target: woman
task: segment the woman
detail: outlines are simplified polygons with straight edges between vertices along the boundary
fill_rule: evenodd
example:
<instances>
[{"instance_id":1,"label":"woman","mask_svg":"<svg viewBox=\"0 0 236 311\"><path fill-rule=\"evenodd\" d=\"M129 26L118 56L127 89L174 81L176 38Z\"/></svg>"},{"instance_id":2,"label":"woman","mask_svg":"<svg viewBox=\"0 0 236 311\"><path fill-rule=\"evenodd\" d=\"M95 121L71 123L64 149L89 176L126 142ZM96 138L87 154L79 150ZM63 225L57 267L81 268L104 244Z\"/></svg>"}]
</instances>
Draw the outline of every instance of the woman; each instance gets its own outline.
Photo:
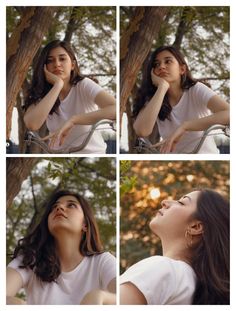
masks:
<instances>
[{"instance_id":1,"label":"woman","mask_svg":"<svg viewBox=\"0 0 236 311\"><path fill-rule=\"evenodd\" d=\"M159 236L162 244L163 256L153 256L143 260L132 266L121 276L120 296L121 304L145 304L174 305L183 304L187 305L192 304L229 304L229 206L227 201L218 193L212 190L205 189L192 192L184 196L179 201L169 200L162 201L161 206L156 215L150 222L150 227L154 234Z\"/></svg>"},{"instance_id":2,"label":"woman","mask_svg":"<svg viewBox=\"0 0 236 311\"><path fill-rule=\"evenodd\" d=\"M155 145L160 147L161 153L187 153L192 152L199 141L203 131L215 124L221 124L225 125L229 124L229 105L214 92L202 83L198 82L192 78L187 64L182 55L177 49L172 46L162 46L154 51L152 55L147 69L147 73L143 80L141 88L134 107L134 115L136 119L134 123L134 129L137 135L143 137L149 136L153 130L156 123L162 140L161 143ZM208 137L200 149L199 153L219 153L215 143L213 137Z\"/></svg>"},{"instance_id":3,"label":"woman","mask_svg":"<svg viewBox=\"0 0 236 311\"><path fill-rule=\"evenodd\" d=\"M44 139L50 138L50 146L55 149L62 149L68 147L74 147L80 145L90 130L91 125L103 119L115 119L115 99L101 88L98 84L88 78L85 78L80 74L75 55L69 44L63 41L56 40L51 42L43 49L33 75L32 83L26 103L26 111L24 117L24 121L28 129L36 131L46 122L50 135ZM97 130L93 135L88 144L80 153L106 153L106 145L100 133Z\"/></svg>"},{"instance_id":4,"label":"woman","mask_svg":"<svg viewBox=\"0 0 236 311\"><path fill-rule=\"evenodd\" d=\"M104 304L115 304L115 289L116 267L115 257L109 253L103 252L98 230L91 208L83 197L75 193L68 191L59 191L53 195L49 201L41 221L37 226L32 233L19 241L14 253L13 259L8 266L7 271L7 304L22 304L25 302L15 296L21 288L26 288L27 304L81 304L86 303L87 296L95 290L104 293L112 293L112 300L104 301Z\"/></svg>"}]
</instances>

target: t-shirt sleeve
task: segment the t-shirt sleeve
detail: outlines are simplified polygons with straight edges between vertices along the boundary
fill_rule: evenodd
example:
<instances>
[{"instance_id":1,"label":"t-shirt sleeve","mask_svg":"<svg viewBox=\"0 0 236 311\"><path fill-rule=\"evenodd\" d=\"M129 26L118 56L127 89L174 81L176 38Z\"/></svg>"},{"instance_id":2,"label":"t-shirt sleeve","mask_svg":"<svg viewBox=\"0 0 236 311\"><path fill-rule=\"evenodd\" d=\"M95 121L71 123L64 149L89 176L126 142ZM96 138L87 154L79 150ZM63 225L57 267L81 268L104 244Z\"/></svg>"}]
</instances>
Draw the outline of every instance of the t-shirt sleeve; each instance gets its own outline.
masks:
<instances>
[{"instance_id":1,"label":"t-shirt sleeve","mask_svg":"<svg viewBox=\"0 0 236 311\"><path fill-rule=\"evenodd\" d=\"M23 287L27 287L26 286L30 278L30 276L32 272L32 270L24 268L19 268L19 267L21 264L21 257L18 257L14 259L8 264L8 267L13 269L17 271L21 276L23 281Z\"/></svg>"},{"instance_id":2,"label":"t-shirt sleeve","mask_svg":"<svg viewBox=\"0 0 236 311\"><path fill-rule=\"evenodd\" d=\"M88 102L94 102L95 99L98 93L103 90L101 86L96 83L92 80L88 78L84 78L80 83L81 89L83 94L86 98Z\"/></svg>"},{"instance_id":3,"label":"t-shirt sleeve","mask_svg":"<svg viewBox=\"0 0 236 311\"><path fill-rule=\"evenodd\" d=\"M106 252L102 254L99 270L100 268L100 278L101 286L103 290L107 290L107 287L112 279L116 278L116 259L113 255L108 252Z\"/></svg>"},{"instance_id":4,"label":"t-shirt sleeve","mask_svg":"<svg viewBox=\"0 0 236 311\"><path fill-rule=\"evenodd\" d=\"M130 267L120 278L120 284L130 282L136 286L144 296L147 300L147 304L152 305L163 305L170 298L173 293L175 286L175 275L172 270L173 269L169 262L164 258L158 256L155 256L145 259Z\"/></svg>"},{"instance_id":5,"label":"t-shirt sleeve","mask_svg":"<svg viewBox=\"0 0 236 311\"><path fill-rule=\"evenodd\" d=\"M194 89L193 96L197 99L198 107L199 105L202 109L206 109L207 107L207 105L211 97L215 96L216 94L215 92L204 84L200 82L197 82L195 86L194 85Z\"/></svg>"}]
</instances>

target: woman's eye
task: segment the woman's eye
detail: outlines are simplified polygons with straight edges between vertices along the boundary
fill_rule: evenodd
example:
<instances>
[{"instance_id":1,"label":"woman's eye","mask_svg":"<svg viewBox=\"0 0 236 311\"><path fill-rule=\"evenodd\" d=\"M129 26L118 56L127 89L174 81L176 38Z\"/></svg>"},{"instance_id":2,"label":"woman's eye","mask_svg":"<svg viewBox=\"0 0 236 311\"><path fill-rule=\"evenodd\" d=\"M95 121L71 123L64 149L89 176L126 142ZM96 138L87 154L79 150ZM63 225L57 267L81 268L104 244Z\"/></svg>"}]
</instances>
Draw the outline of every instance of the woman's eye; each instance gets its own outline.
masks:
<instances>
[{"instance_id":1,"label":"woman's eye","mask_svg":"<svg viewBox=\"0 0 236 311\"><path fill-rule=\"evenodd\" d=\"M52 60L50 59L49 58L46 62L46 64L52 63Z\"/></svg>"},{"instance_id":2,"label":"woman's eye","mask_svg":"<svg viewBox=\"0 0 236 311\"><path fill-rule=\"evenodd\" d=\"M75 208L76 206L76 204L72 203L68 204L68 207L71 208Z\"/></svg>"},{"instance_id":3,"label":"woman's eye","mask_svg":"<svg viewBox=\"0 0 236 311\"><path fill-rule=\"evenodd\" d=\"M184 203L180 201L177 201L179 204L184 205Z\"/></svg>"}]
</instances>

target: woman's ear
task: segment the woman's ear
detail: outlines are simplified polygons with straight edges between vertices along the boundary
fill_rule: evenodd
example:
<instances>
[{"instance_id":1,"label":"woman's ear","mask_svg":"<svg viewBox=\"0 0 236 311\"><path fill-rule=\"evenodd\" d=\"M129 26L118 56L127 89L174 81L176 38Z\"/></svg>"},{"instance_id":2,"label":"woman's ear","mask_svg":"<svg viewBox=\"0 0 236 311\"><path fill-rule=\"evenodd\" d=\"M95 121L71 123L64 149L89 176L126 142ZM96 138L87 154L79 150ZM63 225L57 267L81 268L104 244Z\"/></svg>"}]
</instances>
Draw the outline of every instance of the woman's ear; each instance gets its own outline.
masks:
<instances>
[{"instance_id":1,"label":"woman's ear","mask_svg":"<svg viewBox=\"0 0 236 311\"><path fill-rule=\"evenodd\" d=\"M181 64L183 65L180 65L180 73L181 75L186 74L187 69L185 64Z\"/></svg>"},{"instance_id":2,"label":"woman's ear","mask_svg":"<svg viewBox=\"0 0 236 311\"><path fill-rule=\"evenodd\" d=\"M188 230L189 234L194 235L192 236L196 235L200 235L204 233L203 223L201 221L197 220L195 221L194 221L189 225Z\"/></svg>"},{"instance_id":3,"label":"woman's ear","mask_svg":"<svg viewBox=\"0 0 236 311\"><path fill-rule=\"evenodd\" d=\"M71 70L73 71L75 67L75 61L76 60L72 61L72 65Z\"/></svg>"}]
</instances>

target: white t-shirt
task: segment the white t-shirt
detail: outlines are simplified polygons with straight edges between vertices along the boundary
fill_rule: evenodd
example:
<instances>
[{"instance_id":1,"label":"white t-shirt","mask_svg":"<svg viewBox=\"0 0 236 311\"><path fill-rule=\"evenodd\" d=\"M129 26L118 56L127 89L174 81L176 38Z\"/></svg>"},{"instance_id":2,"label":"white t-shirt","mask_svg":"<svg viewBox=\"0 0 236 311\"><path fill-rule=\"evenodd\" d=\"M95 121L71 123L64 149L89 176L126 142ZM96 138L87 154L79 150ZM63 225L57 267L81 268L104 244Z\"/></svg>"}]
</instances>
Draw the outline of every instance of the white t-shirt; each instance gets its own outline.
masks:
<instances>
[{"instance_id":1,"label":"white t-shirt","mask_svg":"<svg viewBox=\"0 0 236 311\"><path fill-rule=\"evenodd\" d=\"M185 90L179 102L172 109L170 116L170 120L166 119L162 121L157 117L157 123L160 135L164 140L174 133L177 128L185 121L196 119L208 116L212 113L207 107L210 98L216 95L216 93L205 85L202 83L198 82L188 90ZM187 153L192 152L199 141L203 133L202 131L189 131L183 135L180 141L176 145L176 147L173 153ZM198 153L202 153L206 154L211 153L219 153L219 151L215 144L213 136L208 136L200 149Z\"/></svg>"},{"instance_id":2,"label":"white t-shirt","mask_svg":"<svg viewBox=\"0 0 236 311\"><path fill-rule=\"evenodd\" d=\"M96 96L103 89L96 83L88 78L84 78L83 80L78 82L75 86L72 87L69 93L64 100L62 100L59 107L57 111L52 114L48 116L46 121L47 127L50 133L54 132L63 126L65 122L69 120L74 115L92 112L98 110L98 106L95 104L94 100ZM75 125L71 130L65 140L64 144L60 146L56 145L52 148L57 149L62 149L68 147L72 147L79 146L87 136L87 135L92 125ZM82 154L89 153L87 154L94 153L102 154L106 153L106 144L103 139L99 130L95 131L87 146L82 150L77 153L84 153Z\"/></svg>"},{"instance_id":3,"label":"white t-shirt","mask_svg":"<svg viewBox=\"0 0 236 311\"><path fill-rule=\"evenodd\" d=\"M70 304L79 304L85 295L87 293L94 289L107 290L108 285L112 279L116 278L116 260L114 256L107 252L101 254L85 257L82 261L73 271L67 272L62 272L59 276L56 282L42 282L39 280L31 269L23 269L19 268L20 262L19 257L10 262L8 266L18 271L22 278L27 298L27 304L51 305L52 304L58 305L59 304L65 305Z\"/></svg>"},{"instance_id":4,"label":"white t-shirt","mask_svg":"<svg viewBox=\"0 0 236 311\"><path fill-rule=\"evenodd\" d=\"M153 256L140 261L129 268L120 278L120 284L130 282L136 286L145 297L148 305L191 305L193 294L195 289L196 281L195 273L191 267L191 266L184 262L175 260L162 256Z\"/></svg>"}]
</instances>

